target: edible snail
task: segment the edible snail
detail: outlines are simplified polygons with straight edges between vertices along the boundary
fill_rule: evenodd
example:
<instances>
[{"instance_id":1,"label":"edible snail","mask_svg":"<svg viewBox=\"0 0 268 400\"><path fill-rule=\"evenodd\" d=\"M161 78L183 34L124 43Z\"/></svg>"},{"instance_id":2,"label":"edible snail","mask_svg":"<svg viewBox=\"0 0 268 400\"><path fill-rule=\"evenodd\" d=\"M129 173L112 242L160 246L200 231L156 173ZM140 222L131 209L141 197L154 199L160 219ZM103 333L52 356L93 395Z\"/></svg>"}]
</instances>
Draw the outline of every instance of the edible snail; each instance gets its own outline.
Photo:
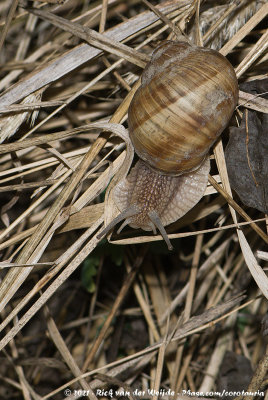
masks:
<instances>
[{"instance_id":1,"label":"edible snail","mask_svg":"<svg viewBox=\"0 0 268 400\"><path fill-rule=\"evenodd\" d=\"M105 234L121 220L125 220L119 231L127 224L135 228L141 228L146 231L151 230L155 233L157 227L170 250L172 247L164 227L180 218L202 198L207 185L210 166L208 154L209 150L227 125L235 109L238 99L238 85L234 69L227 59L215 50L194 46L186 42L165 41L153 51L151 60L144 69L141 79L141 85L135 94L130 105L128 114L129 134L135 150L140 159L131 170L128 176L116 185L113 190L114 201L121 212L101 233L99 237Z\"/></svg>"}]
</instances>

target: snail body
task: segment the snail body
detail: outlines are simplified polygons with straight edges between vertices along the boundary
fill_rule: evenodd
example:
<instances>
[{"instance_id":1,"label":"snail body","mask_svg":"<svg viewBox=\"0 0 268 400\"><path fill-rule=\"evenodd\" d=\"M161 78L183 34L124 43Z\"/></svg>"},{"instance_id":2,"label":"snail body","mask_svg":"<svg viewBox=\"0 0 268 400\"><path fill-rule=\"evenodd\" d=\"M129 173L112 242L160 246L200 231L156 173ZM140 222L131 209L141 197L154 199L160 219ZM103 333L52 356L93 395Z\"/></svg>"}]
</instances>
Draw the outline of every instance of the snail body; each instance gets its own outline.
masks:
<instances>
[{"instance_id":1,"label":"snail body","mask_svg":"<svg viewBox=\"0 0 268 400\"><path fill-rule=\"evenodd\" d=\"M227 59L215 50L190 45L189 43L166 41L153 52L152 58L143 71L140 88L136 91L129 108L128 118L130 138L136 152L140 159L127 177L117 184L113 191L114 200L121 213L105 230L105 234L120 220L125 219L123 226L127 224L133 227L156 231L157 226L169 248L172 248L164 227L180 218L196 204L203 195L206 187L210 168L208 154L209 150L227 125L237 104L238 96L238 85L234 69Z\"/></svg>"}]
</instances>

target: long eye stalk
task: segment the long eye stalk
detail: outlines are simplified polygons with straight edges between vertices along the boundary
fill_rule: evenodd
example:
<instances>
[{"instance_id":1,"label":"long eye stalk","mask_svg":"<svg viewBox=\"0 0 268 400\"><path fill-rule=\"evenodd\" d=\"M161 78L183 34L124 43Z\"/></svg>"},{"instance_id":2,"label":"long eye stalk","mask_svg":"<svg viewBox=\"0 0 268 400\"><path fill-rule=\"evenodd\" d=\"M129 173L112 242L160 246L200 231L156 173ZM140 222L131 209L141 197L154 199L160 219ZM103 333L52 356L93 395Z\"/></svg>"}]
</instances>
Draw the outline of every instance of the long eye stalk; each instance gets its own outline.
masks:
<instances>
[{"instance_id":1,"label":"long eye stalk","mask_svg":"<svg viewBox=\"0 0 268 400\"><path fill-rule=\"evenodd\" d=\"M167 245L169 250L173 250L173 246L172 246L167 234L167 233L161 221L161 220L155 210L153 210L149 212L148 215L153 224L157 227L159 231Z\"/></svg>"},{"instance_id":2,"label":"long eye stalk","mask_svg":"<svg viewBox=\"0 0 268 400\"><path fill-rule=\"evenodd\" d=\"M101 239L103 237L120 222L123 220L125 220L116 233L120 233L125 226L131 222L130 218L138 214L141 211L137 205L132 205L132 206L124 210L100 232L97 236L98 239ZM159 231L167 245L169 250L173 250L173 246L172 246L165 229L158 215L154 209L148 213L148 217L149 217L152 223L152 229L156 234L155 226Z\"/></svg>"},{"instance_id":3,"label":"long eye stalk","mask_svg":"<svg viewBox=\"0 0 268 400\"><path fill-rule=\"evenodd\" d=\"M126 224L127 218L131 217L139 213L139 208L135 205L133 205L124 210L113 220L97 235L98 240L99 239L103 237L113 228L121 221L126 219L123 224L121 228L119 228L120 230L121 231Z\"/></svg>"}]
</instances>

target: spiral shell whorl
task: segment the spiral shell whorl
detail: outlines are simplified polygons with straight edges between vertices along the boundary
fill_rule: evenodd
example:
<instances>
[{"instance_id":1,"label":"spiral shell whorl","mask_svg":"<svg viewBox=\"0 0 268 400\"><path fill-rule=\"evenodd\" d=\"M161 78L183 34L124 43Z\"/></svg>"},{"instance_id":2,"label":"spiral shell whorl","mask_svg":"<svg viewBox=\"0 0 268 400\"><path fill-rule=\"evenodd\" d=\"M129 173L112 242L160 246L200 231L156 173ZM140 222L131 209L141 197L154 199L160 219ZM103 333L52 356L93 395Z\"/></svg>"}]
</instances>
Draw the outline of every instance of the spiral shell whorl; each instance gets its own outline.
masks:
<instances>
[{"instance_id":1,"label":"spiral shell whorl","mask_svg":"<svg viewBox=\"0 0 268 400\"><path fill-rule=\"evenodd\" d=\"M164 174L178 175L196 169L201 164L210 148L227 125L237 103L238 95L238 83L233 68L226 58L214 50L193 46L183 42L165 42L154 51L151 61L145 69L142 75L142 84L135 94L129 109L129 130L131 139L137 154L153 168Z\"/></svg>"}]
</instances>

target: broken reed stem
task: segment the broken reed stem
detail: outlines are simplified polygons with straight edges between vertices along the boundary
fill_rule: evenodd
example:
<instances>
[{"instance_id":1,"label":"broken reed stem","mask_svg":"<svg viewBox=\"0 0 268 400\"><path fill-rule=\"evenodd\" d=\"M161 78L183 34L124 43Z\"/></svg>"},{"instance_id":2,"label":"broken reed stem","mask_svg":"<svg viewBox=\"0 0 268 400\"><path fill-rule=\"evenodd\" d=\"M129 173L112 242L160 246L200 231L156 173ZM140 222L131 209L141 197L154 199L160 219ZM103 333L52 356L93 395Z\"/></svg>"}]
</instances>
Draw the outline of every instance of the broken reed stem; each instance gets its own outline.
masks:
<instances>
[{"instance_id":1,"label":"broken reed stem","mask_svg":"<svg viewBox=\"0 0 268 400\"><path fill-rule=\"evenodd\" d=\"M235 211L237 211L244 219L250 223L252 227L261 238L268 244L268 237L265 233L257 224L253 222L247 213L234 201L231 197L216 181L210 174L209 176L209 181L212 186L225 198L229 205L231 205Z\"/></svg>"}]
</instances>

